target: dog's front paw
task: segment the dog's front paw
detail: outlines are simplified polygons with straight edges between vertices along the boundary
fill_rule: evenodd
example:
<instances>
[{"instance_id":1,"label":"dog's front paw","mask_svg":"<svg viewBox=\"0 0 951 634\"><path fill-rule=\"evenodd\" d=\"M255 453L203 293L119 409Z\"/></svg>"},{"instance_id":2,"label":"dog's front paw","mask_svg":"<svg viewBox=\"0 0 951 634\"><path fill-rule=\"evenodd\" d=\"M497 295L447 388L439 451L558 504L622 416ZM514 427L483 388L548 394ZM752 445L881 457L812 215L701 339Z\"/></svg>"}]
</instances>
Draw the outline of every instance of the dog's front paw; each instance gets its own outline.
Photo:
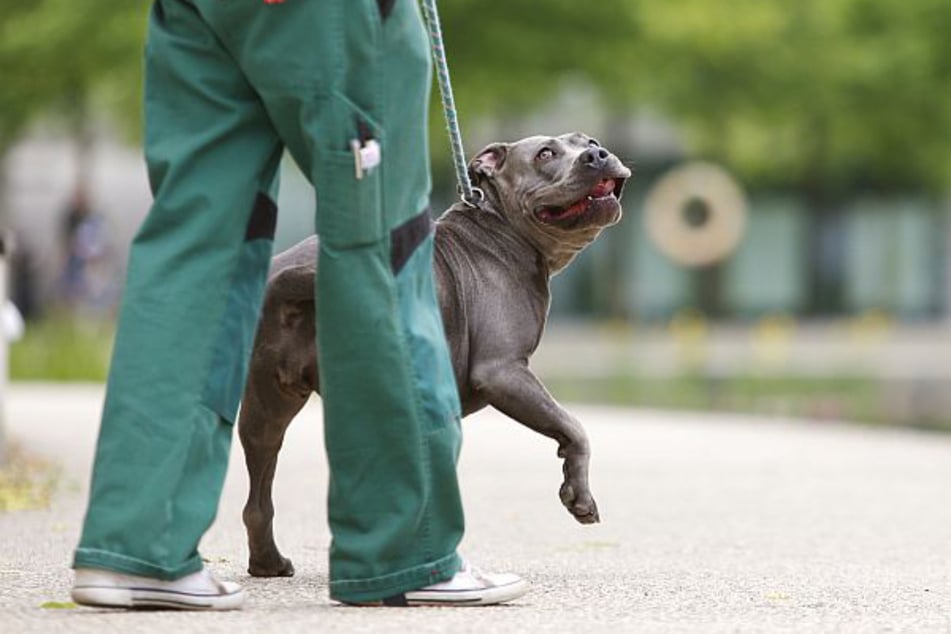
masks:
<instances>
[{"instance_id":1,"label":"dog's front paw","mask_svg":"<svg viewBox=\"0 0 951 634\"><path fill-rule=\"evenodd\" d=\"M586 524L600 523L600 519L596 503L590 493L585 491L580 494L577 493L572 485L566 482L561 485L559 496L563 504L579 523Z\"/></svg>"},{"instance_id":2,"label":"dog's front paw","mask_svg":"<svg viewBox=\"0 0 951 634\"><path fill-rule=\"evenodd\" d=\"M248 572L251 576L258 577L291 577L295 575L295 570L291 560L285 557L279 555L275 558L271 558L265 561L257 561L253 559L249 560Z\"/></svg>"}]
</instances>

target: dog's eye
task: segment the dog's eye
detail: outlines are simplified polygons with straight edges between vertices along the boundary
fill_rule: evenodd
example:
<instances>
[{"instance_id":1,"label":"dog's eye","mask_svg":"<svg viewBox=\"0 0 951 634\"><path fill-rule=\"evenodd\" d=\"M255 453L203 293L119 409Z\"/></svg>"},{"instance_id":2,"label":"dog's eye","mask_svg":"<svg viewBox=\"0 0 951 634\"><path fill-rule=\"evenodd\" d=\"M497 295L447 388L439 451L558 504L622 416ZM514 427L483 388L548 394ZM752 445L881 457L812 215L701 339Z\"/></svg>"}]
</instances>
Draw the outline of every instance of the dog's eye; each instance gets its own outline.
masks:
<instances>
[{"instance_id":1,"label":"dog's eye","mask_svg":"<svg viewBox=\"0 0 951 634\"><path fill-rule=\"evenodd\" d=\"M546 147L540 150L536 156L536 160L549 160L554 157L554 153L551 149Z\"/></svg>"},{"instance_id":2,"label":"dog's eye","mask_svg":"<svg viewBox=\"0 0 951 634\"><path fill-rule=\"evenodd\" d=\"M596 147L600 147L600 143L595 139L594 140L593 138L588 140L588 145Z\"/></svg>"}]
</instances>

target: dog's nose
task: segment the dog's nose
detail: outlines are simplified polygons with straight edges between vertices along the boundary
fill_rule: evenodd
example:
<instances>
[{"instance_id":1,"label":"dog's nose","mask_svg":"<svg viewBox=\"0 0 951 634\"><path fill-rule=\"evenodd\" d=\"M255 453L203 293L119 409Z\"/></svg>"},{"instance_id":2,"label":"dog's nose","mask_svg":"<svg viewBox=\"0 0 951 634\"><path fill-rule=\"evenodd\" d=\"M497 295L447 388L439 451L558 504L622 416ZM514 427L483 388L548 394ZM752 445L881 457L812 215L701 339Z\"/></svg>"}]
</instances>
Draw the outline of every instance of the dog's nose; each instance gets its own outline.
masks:
<instances>
[{"instance_id":1,"label":"dog's nose","mask_svg":"<svg viewBox=\"0 0 951 634\"><path fill-rule=\"evenodd\" d=\"M608 151L601 147L590 147L581 154L580 159L583 164L594 169L599 169L605 166L610 155Z\"/></svg>"}]
</instances>

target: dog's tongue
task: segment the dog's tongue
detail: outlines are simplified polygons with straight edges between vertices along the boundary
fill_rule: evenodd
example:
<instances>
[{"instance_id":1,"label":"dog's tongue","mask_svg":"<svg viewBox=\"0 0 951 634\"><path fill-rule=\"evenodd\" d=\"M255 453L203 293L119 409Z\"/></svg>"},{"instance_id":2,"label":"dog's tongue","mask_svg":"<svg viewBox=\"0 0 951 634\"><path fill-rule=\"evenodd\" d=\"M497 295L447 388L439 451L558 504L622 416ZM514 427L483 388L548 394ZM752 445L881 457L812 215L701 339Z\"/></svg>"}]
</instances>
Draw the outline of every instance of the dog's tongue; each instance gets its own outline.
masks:
<instances>
[{"instance_id":1,"label":"dog's tongue","mask_svg":"<svg viewBox=\"0 0 951 634\"><path fill-rule=\"evenodd\" d=\"M605 197L609 195L614 191L616 184L615 179L602 179L588 194L587 196L566 208L561 209L553 208L549 208L545 209L540 212L540 217L546 220L559 219L565 219L585 212L588 208L592 200Z\"/></svg>"},{"instance_id":2,"label":"dog's tongue","mask_svg":"<svg viewBox=\"0 0 951 634\"><path fill-rule=\"evenodd\" d=\"M593 198L600 198L609 195L614 191L615 185L615 179L603 179L593 188L589 195Z\"/></svg>"}]
</instances>

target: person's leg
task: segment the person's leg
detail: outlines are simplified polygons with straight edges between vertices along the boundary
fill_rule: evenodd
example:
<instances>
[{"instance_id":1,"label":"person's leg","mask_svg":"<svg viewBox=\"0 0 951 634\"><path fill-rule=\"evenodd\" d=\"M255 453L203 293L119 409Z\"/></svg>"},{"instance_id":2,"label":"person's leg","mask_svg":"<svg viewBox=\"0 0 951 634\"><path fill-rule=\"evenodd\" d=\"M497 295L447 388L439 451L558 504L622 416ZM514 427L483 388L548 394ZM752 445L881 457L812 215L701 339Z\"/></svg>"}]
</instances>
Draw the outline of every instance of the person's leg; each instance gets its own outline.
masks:
<instances>
[{"instance_id":1,"label":"person's leg","mask_svg":"<svg viewBox=\"0 0 951 634\"><path fill-rule=\"evenodd\" d=\"M318 229L322 228L317 283L317 306L326 421L325 438L333 476L330 491L330 514L334 538L331 550L331 597L345 601L376 600L451 578L459 566L456 550L465 528L455 468L461 441L460 406L432 280L432 233L428 210L430 185L427 134L427 111L430 80L428 53L415 2L400 1L371 38L356 16L344 16L347 52L359 61L369 49L372 63L349 66L340 92L363 112L339 112L331 125L349 131L352 139L370 133L381 145L381 164L358 181L353 173L354 157L339 164L321 161L314 173L318 196ZM349 214L375 212L381 217L381 235L350 236ZM355 119L365 116L376 121L378 131L362 120L354 130Z\"/></svg>"},{"instance_id":2,"label":"person's leg","mask_svg":"<svg viewBox=\"0 0 951 634\"><path fill-rule=\"evenodd\" d=\"M94 468L90 501L74 563L76 570L99 569L164 580L177 580L202 570L198 541L216 515L233 429L271 252L276 208L269 197L283 148L258 97L196 10L183 0L156 0L150 19L146 75L146 154L155 202L132 247Z\"/></svg>"},{"instance_id":3,"label":"person's leg","mask_svg":"<svg viewBox=\"0 0 951 634\"><path fill-rule=\"evenodd\" d=\"M330 555L331 597L348 602L378 600L452 578L460 564L455 551L463 532L463 517L455 471L460 441L459 404L432 282L432 235L427 210L430 184L426 124L429 81L428 52L416 5L410 0L397 1L385 21L374 0L339 2L293 2L257 7L235 4L220 9L234 34L233 47L252 83L262 95L281 136L318 190L317 230L320 237L317 287L318 346L325 417L325 437L330 466L329 516L333 537ZM351 141L373 138L381 144L383 161L357 177Z\"/></svg>"}]
</instances>

